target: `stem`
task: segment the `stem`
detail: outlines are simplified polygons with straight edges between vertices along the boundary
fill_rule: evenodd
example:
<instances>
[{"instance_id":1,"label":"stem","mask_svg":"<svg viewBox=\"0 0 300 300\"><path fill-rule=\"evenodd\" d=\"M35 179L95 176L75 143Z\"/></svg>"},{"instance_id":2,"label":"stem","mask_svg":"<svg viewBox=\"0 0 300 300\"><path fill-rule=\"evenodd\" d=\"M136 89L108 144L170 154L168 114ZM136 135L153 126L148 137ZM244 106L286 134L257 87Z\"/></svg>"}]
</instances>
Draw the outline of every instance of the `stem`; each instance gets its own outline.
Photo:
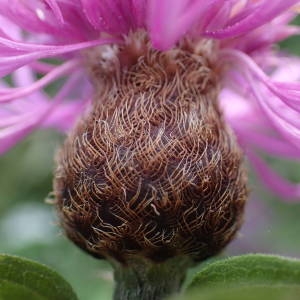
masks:
<instances>
[{"instance_id":1,"label":"stem","mask_svg":"<svg viewBox=\"0 0 300 300\"><path fill-rule=\"evenodd\" d=\"M115 263L115 276L116 286L114 296L114 300L160 300L172 294L179 292L186 275L186 271L191 265L191 260L186 257L181 256L179 257L172 258L161 263L157 263L141 258L135 259L129 262L126 266L118 264L117 266Z\"/></svg>"}]
</instances>

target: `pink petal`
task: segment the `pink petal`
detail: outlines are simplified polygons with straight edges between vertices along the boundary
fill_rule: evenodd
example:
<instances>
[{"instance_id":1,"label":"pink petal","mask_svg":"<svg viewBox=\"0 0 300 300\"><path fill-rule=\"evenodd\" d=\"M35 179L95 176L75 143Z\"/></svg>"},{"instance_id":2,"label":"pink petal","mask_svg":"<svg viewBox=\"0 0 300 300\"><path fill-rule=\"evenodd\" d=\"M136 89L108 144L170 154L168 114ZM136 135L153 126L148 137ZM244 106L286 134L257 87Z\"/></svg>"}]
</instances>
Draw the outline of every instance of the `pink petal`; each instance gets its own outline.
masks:
<instances>
[{"instance_id":1,"label":"pink petal","mask_svg":"<svg viewBox=\"0 0 300 300\"><path fill-rule=\"evenodd\" d=\"M218 38L222 39L226 38L230 38L244 34L265 24L284 12L291 7L299 2L299 0L273 0L271 6L269 0L262 0L258 1L254 1L243 10L238 15L234 15L233 20L228 19L228 24L223 28L213 31L206 31L205 36L214 38ZM245 15L246 9L250 12Z\"/></svg>"},{"instance_id":2,"label":"pink petal","mask_svg":"<svg viewBox=\"0 0 300 300\"><path fill-rule=\"evenodd\" d=\"M282 197L285 201L292 202L299 201L300 197L300 184L295 184L291 183L284 179L267 166L265 162L252 152L248 150L247 155L250 161L256 170L257 174L266 185L269 189L273 191Z\"/></svg>"},{"instance_id":3,"label":"pink petal","mask_svg":"<svg viewBox=\"0 0 300 300\"><path fill-rule=\"evenodd\" d=\"M77 51L83 49L110 43L117 43L120 41L116 39L101 39L97 40L62 46L48 45L37 45L11 41L6 39L0 38L0 44L5 45L7 49L11 48L13 55L4 57L0 57L0 76L4 76L9 73L23 65L30 63L38 59L42 58L51 57L71 52ZM20 54L14 55L16 50L21 52Z\"/></svg>"}]
</instances>

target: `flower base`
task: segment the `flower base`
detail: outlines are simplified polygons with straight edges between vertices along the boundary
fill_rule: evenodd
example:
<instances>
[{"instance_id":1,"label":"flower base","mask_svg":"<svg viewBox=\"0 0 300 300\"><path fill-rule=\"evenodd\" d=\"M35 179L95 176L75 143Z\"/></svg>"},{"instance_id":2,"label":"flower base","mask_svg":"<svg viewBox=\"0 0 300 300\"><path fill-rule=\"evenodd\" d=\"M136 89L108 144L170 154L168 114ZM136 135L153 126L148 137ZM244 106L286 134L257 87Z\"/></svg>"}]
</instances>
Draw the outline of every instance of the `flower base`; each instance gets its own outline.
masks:
<instances>
[{"instance_id":1,"label":"flower base","mask_svg":"<svg viewBox=\"0 0 300 300\"><path fill-rule=\"evenodd\" d=\"M126 266L118 264L114 264L115 270L115 276L116 286L113 300L161 300L168 296L179 292L186 275L187 269L192 265L192 261L187 257L179 256L167 260L162 263L154 263L143 258L136 258L131 260Z\"/></svg>"}]
</instances>

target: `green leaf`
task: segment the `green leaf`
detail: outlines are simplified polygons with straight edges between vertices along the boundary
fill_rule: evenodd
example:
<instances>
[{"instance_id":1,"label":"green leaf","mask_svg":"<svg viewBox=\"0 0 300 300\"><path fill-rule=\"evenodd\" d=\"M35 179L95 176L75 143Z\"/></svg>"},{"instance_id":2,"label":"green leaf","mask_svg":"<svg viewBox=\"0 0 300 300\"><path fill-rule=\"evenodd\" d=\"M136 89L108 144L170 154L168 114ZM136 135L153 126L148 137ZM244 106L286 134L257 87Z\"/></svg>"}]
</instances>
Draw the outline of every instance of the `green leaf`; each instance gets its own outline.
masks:
<instances>
[{"instance_id":1,"label":"green leaf","mask_svg":"<svg viewBox=\"0 0 300 300\"><path fill-rule=\"evenodd\" d=\"M239 256L213 262L207 265L198 273L195 276L188 288L186 294L174 299L181 300L275 300L298 300L300 293L300 260L284 258L278 256L254 254Z\"/></svg>"},{"instance_id":2,"label":"green leaf","mask_svg":"<svg viewBox=\"0 0 300 300\"><path fill-rule=\"evenodd\" d=\"M173 300L299 300L300 291L300 287L296 286L257 286L252 286L250 287L243 287L231 288L219 287L211 289L205 289L196 291L177 297L171 299Z\"/></svg>"},{"instance_id":3,"label":"green leaf","mask_svg":"<svg viewBox=\"0 0 300 300\"><path fill-rule=\"evenodd\" d=\"M202 288L206 287L219 285L232 286L271 286L278 285L282 286L289 285L300 285L300 261L295 259L290 259L277 256L254 254L234 257L214 262L208 265L195 276L188 289Z\"/></svg>"},{"instance_id":4,"label":"green leaf","mask_svg":"<svg viewBox=\"0 0 300 300\"><path fill-rule=\"evenodd\" d=\"M59 274L45 266L30 260L18 257L6 255L0 255L0 300L73 300L77 300L77 297L70 286Z\"/></svg>"}]
</instances>

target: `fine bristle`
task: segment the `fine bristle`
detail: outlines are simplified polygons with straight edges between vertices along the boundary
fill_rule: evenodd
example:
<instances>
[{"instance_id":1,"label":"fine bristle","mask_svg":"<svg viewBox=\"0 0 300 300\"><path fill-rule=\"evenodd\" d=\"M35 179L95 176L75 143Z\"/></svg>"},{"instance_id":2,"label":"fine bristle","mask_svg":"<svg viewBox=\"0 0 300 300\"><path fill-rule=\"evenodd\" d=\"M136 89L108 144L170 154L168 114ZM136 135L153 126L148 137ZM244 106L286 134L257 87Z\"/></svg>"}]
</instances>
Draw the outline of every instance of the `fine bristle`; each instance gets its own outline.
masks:
<instances>
[{"instance_id":1,"label":"fine bristle","mask_svg":"<svg viewBox=\"0 0 300 300\"><path fill-rule=\"evenodd\" d=\"M142 55L132 44L112 49L108 63L91 65L89 69L95 88L95 95L92 110L77 125L58 154L54 188L60 221L68 237L80 247L95 256L113 259L125 264L129 258L136 256L159 262L178 255L186 255L197 261L215 254L224 248L233 237L241 224L244 205L247 198L246 177L243 165L242 154L231 131L224 123L217 101L219 89L218 78L212 62L197 47L187 43L165 53L154 50L144 41Z\"/></svg>"}]
</instances>

